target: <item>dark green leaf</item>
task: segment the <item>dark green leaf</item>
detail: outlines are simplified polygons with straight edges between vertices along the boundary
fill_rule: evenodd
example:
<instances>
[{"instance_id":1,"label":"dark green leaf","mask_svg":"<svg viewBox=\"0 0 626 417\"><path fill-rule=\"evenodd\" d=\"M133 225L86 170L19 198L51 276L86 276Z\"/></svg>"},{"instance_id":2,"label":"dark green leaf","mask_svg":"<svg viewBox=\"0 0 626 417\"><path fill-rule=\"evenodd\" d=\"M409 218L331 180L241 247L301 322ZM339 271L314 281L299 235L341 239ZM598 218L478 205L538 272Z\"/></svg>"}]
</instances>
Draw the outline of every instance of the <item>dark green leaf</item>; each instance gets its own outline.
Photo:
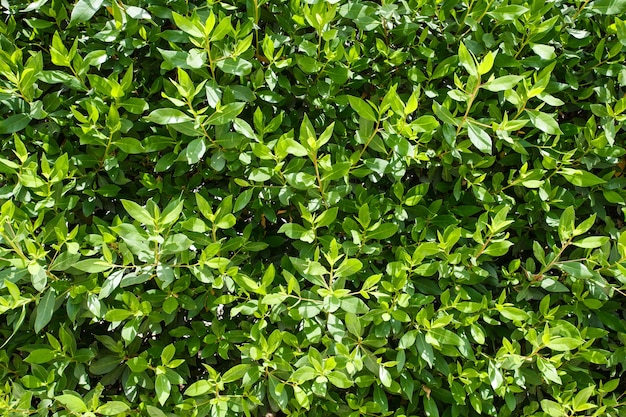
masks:
<instances>
[{"instance_id":1,"label":"dark green leaf","mask_svg":"<svg viewBox=\"0 0 626 417\"><path fill-rule=\"evenodd\" d=\"M9 134L23 130L30 123L31 119L30 115L22 114L15 114L4 119L0 121L0 134Z\"/></svg>"}]
</instances>

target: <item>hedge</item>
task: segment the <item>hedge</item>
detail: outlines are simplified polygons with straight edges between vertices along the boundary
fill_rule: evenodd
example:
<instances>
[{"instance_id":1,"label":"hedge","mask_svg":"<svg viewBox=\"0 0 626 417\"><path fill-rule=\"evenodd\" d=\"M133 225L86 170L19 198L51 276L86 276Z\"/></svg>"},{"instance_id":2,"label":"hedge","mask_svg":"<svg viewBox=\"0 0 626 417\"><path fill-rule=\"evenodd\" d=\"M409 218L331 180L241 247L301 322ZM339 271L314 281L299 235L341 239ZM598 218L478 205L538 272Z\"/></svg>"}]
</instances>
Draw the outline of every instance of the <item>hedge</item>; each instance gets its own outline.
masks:
<instances>
[{"instance_id":1,"label":"hedge","mask_svg":"<svg viewBox=\"0 0 626 417\"><path fill-rule=\"evenodd\" d=\"M626 325L623 306L626 293L625 171L626 69L626 1L420 0L206 0L76 0L1 1L0 7L0 413L4 416L398 416L626 416Z\"/></svg>"}]
</instances>

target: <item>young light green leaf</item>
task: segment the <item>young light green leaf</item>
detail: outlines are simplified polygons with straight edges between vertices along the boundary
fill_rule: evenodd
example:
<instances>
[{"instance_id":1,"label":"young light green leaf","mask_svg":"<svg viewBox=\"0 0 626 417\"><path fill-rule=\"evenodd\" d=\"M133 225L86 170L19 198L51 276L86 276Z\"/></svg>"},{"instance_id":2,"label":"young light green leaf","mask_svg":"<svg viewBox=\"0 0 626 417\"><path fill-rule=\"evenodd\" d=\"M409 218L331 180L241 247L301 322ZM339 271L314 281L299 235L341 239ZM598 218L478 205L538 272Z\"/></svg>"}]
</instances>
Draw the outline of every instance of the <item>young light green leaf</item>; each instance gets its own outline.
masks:
<instances>
[{"instance_id":1,"label":"young light green leaf","mask_svg":"<svg viewBox=\"0 0 626 417\"><path fill-rule=\"evenodd\" d=\"M83 413L88 411L87 407L83 400L77 396L70 394L63 394L55 396L55 400L62 404L63 406L73 413Z\"/></svg>"},{"instance_id":2,"label":"young light green leaf","mask_svg":"<svg viewBox=\"0 0 626 417\"><path fill-rule=\"evenodd\" d=\"M197 21L192 18L188 18L179 14L175 12L172 12L172 17L176 26L184 32L195 38L204 38L204 27Z\"/></svg>"},{"instance_id":3,"label":"young light green leaf","mask_svg":"<svg viewBox=\"0 0 626 417\"><path fill-rule=\"evenodd\" d=\"M515 75L507 75L500 77L491 79L482 85L481 87L489 91L496 92L510 90L521 81L523 77Z\"/></svg>"},{"instance_id":4,"label":"young light green leaf","mask_svg":"<svg viewBox=\"0 0 626 417\"><path fill-rule=\"evenodd\" d=\"M560 351L568 351L572 350L576 348L584 343L584 341L580 339L569 337L557 337L552 339L547 343L546 342L547 347L553 350Z\"/></svg>"},{"instance_id":5,"label":"young light green leaf","mask_svg":"<svg viewBox=\"0 0 626 417\"><path fill-rule=\"evenodd\" d=\"M97 414L114 416L125 412L131 408L125 403L120 401L110 401L98 407L95 411Z\"/></svg>"},{"instance_id":6,"label":"young light green leaf","mask_svg":"<svg viewBox=\"0 0 626 417\"><path fill-rule=\"evenodd\" d=\"M598 177L590 172L577 169L567 168L562 168L559 173L568 181L574 185L582 187L591 187L597 185L604 184L607 182L603 179Z\"/></svg>"}]
</instances>

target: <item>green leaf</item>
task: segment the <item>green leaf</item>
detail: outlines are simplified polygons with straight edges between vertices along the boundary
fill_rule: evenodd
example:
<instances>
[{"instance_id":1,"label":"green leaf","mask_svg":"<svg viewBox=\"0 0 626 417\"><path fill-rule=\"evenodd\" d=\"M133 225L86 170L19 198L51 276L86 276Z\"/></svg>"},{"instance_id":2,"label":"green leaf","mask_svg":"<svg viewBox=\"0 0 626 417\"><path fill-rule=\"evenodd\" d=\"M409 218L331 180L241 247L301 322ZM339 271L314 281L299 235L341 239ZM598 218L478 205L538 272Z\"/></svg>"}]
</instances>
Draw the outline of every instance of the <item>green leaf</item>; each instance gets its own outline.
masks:
<instances>
[{"instance_id":1,"label":"green leaf","mask_svg":"<svg viewBox=\"0 0 626 417\"><path fill-rule=\"evenodd\" d=\"M81 23L86 22L92 18L100 9L105 2L102 0L78 0L75 4L71 12L70 25L71 26Z\"/></svg>"},{"instance_id":2,"label":"green leaf","mask_svg":"<svg viewBox=\"0 0 626 417\"><path fill-rule=\"evenodd\" d=\"M172 17L177 27L186 33L193 37L201 39L205 37L204 30L202 26L199 22L195 22L194 19L190 19L179 14L173 11Z\"/></svg>"},{"instance_id":3,"label":"green leaf","mask_svg":"<svg viewBox=\"0 0 626 417\"><path fill-rule=\"evenodd\" d=\"M463 342L462 339L457 335L451 331L444 328L434 328L429 330L426 334L426 342L433 344L437 346L444 345L451 345L458 346L464 343Z\"/></svg>"},{"instance_id":4,"label":"green leaf","mask_svg":"<svg viewBox=\"0 0 626 417\"><path fill-rule=\"evenodd\" d=\"M576 186L585 187L591 187L597 185L604 184L607 182L603 179L598 177L590 172L577 169L567 168L562 168L559 173L568 181Z\"/></svg>"},{"instance_id":5,"label":"green leaf","mask_svg":"<svg viewBox=\"0 0 626 417\"><path fill-rule=\"evenodd\" d=\"M529 314L525 311L519 308L515 307L505 306L498 309L501 315L506 318L515 322L524 322L529 320L530 318Z\"/></svg>"},{"instance_id":6,"label":"green leaf","mask_svg":"<svg viewBox=\"0 0 626 417\"><path fill-rule=\"evenodd\" d=\"M412 122L411 123L411 127L417 132L422 132L420 133L429 132L433 132L439 127L439 123L435 117L431 115L422 115Z\"/></svg>"},{"instance_id":7,"label":"green leaf","mask_svg":"<svg viewBox=\"0 0 626 417\"><path fill-rule=\"evenodd\" d=\"M352 167L352 163L348 161L340 162L333 164L330 170L324 172L322 179L322 183L323 182L340 179L344 177L349 174L350 170Z\"/></svg>"},{"instance_id":8,"label":"green leaf","mask_svg":"<svg viewBox=\"0 0 626 417\"><path fill-rule=\"evenodd\" d=\"M392 380L391 374L389 372L384 366L380 365L379 366L379 371L378 375L381 382L385 387L390 387L393 381Z\"/></svg>"},{"instance_id":9,"label":"green leaf","mask_svg":"<svg viewBox=\"0 0 626 417\"><path fill-rule=\"evenodd\" d=\"M312 229L307 229L302 226L298 224L292 223L286 223L281 226L278 231L280 233L284 233L292 239L296 239L301 240L305 242L312 243L315 239L315 231Z\"/></svg>"},{"instance_id":10,"label":"green leaf","mask_svg":"<svg viewBox=\"0 0 626 417\"><path fill-rule=\"evenodd\" d=\"M557 135L563 134L556 120L549 115L545 113L534 110L530 110L526 109L526 112L529 116L532 125L544 132L548 134Z\"/></svg>"},{"instance_id":11,"label":"green leaf","mask_svg":"<svg viewBox=\"0 0 626 417\"><path fill-rule=\"evenodd\" d=\"M185 151L185 156L188 164L192 165L197 163L201 160L205 153L207 149L204 138L198 138L191 141L187 147Z\"/></svg>"},{"instance_id":12,"label":"green leaf","mask_svg":"<svg viewBox=\"0 0 626 417\"><path fill-rule=\"evenodd\" d=\"M439 417L439 412L437 403L434 398L430 398L430 396L424 396L423 402L424 404L424 411L426 416L429 417Z\"/></svg>"},{"instance_id":13,"label":"green leaf","mask_svg":"<svg viewBox=\"0 0 626 417\"><path fill-rule=\"evenodd\" d=\"M103 375L108 373L114 370L120 365L121 361L118 355L107 355L102 357L101 357L91 363L89 367L90 372L96 375Z\"/></svg>"},{"instance_id":14,"label":"green leaf","mask_svg":"<svg viewBox=\"0 0 626 417\"><path fill-rule=\"evenodd\" d=\"M146 208L143 207L133 201L127 200L122 199L121 201L124 208L132 218L133 218L143 225L154 225L154 220Z\"/></svg>"},{"instance_id":15,"label":"green leaf","mask_svg":"<svg viewBox=\"0 0 626 417\"><path fill-rule=\"evenodd\" d=\"M296 385L292 387L294 391L294 396L296 400L300 406L308 410L310 406L310 402L309 397L305 391L301 388Z\"/></svg>"},{"instance_id":16,"label":"green leaf","mask_svg":"<svg viewBox=\"0 0 626 417\"><path fill-rule=\"evenodd\" d=\"M169 397L171 389L171 384L169 380L165 374L160 374L156 376L155 385L155 391L157 400L162 407Z\"/></svg>"},{"instance_id":17,"label":"green leaf","mask_svg":"<svg viewBox=\"0 0 626 417\"><path fill-rule=\"evenodd\" d=\"M89 273L98 273L106 271L114 267L113 265L106 261L98 259L87 259L80 261L73 264L72 267L81 271Z\"/></svg>"},{"instance_id":18,"label":"green leaf","mask_svg":"<svg viewBox=\"0 0 626 417\"><path fill-rule=\"evenodd\" d=\"M546 345L550 349L558 351L569 351L574 349L578 347L584 343L584 340L572 338L573 337L557 337L550 340Z\"/></svg>"},{"instance_id":19,"label":"green leaf","mask_svg":"<svg viewBox=\"0 0 626 417\"><path fill-rule=\"evenodd\" d=\"M0 120L0 134L9 134L21 131L29 124L32 119L29 115L25 114L16 114Z\"/></svg>"},{"instance_id":20,"label":"green leaf","mask_svg":"<svg viewBox=\"0 0 626 417\"><path fill-rule=\"evenodd\" d=\"M315 218L315 226L319 228L320 227L325 227L333 223L336 219L338 212L338 207L333 207L325 211Z\"/></svg>"},{"instance_id":21,"label":"green leaf","mask_svg":"<svg viewBox=\"0 0 626 417\"><path fill-rule=\"evenodd\" d=\"M448 108L441 105L435 101L432 108L435 115L445 124L454 126L458 126L459 123L450 112Z\"/></svg>"},{"instance_id":22,"label":"green leaf","mask_svg":"<svg viewBox=\"0 0 626 417\"><path fill-rule=\"evenodd\" d=\"M589 399L595 390L595 386L591 385L579 391L574 398L572 402L575 411L583 411L592 408L597 407L591 404L587 404Z\"/></svg>"},{"instance_id":23,"label":"green leaf","mask_svg":"<svg viewBox=\"0 0 626 417\"><path fill-rule=\"evenodd\" d=\"M417 331L415 330L410 330L403 334L403 335L400 339L398 346L399 349L407 349L414 345L415 341L416 341Z\"/></svg>"},{"instance_id":24,"label":"green leaf","mask_svg":"<svg viewBox=\"0 0 626 417\"><path fill-rule=\"evenodd\" d=\"M352 96L348 96L349 103L353 110L361 117L365 118L365 119L373 122L377 122L378 118L375 113L375 111L370 104L369 104L364 100L358 97Z\"/></svg>"},{"instance_id":25,"label":"green leaf","mask_svg":"<svg viewBox=\"0 0 626 417\"><path fill-rule=\"evenodd\" d=\"M362 262L357 259L345 259L339 266L335 271L335 277L341 278L342 277L347 277L353 275L362 269L363 265Z\"/></svg>"},{"instance_id":26,"label":"green leaf","mask_svg":"<svg viewBox=\"0 0 626 417\"><path fill-rule=\"evenodd\" d=\"M176 353L176 349L173 344L170 343L170 344L165 347L161 352L161 362L163 365L167 365L172 359Z\"/></svg>"},{"instance_id":27,"label":"green leaf","mask_svg":"<svg viewBox=\"0 0 626 417\"><path fill-rule=\"evenodd\" d=\"M505 5L497 7L493 10L486 12L491 16L498 21L505 22L514 20L528 12L529 10L528 8L520 5Z\"/></svg>"},{"instance_id":28,"label":"green leaf","mask_svg":"<svg viewBox=\"0 0 626 417\"><path fill-rule=\"evenodd\" d=\"M159 221L159 225L168 225L172 224L176 222L180 216L182 212L184 202L179 199L173 199L166 207L161 214Z\"/></svg>"},{"instance_id":29,"label":"green leaf","mask_svg":"<svg viewBox=\"0 0 626 417\"><path fill-rule=\"evenodd\" d=\"M388 239L396 233L398 229L398 225L393 223L383 223L376 227L372 230L368 230L367 235L368 238L374 240L381 240Z\"/></svg>"},{"instance_id":30,"label":"green leaf","mask_svg":"<svg viewBox=\"0 0 626 417\"><path fill-rule=\"evenodd\" d=\"M201 380L192 384L185 390L184 395L193 397L194 396L198 396L203 395L209 392L212 387L210 383L206 380Z\"/></svg>"},{"instance_id":31,"label":"green leaf","mask_svg":"<svg viewBox=\"0 0 626 417\"><path fill-rule=\"evenodd\" d=\"M107 311L105 315L105 320L112 322L118 322L123 321L132 316L133 312L123 309L112 309Z\"/></svg>"},{"instance_id":32,"label":"green leaf","mask_svg":"<svg viewBox=\"0 0 626 417\"><path fill-rule=\"evenodd\" d=\"M500 370L495 366L493 362L489 362L488 369L488 374L491 386L495 390L501 386L504 382L504 378Z\"/></svg>"},{"instance_id":33,"label":"green leaf","mask_svg":"<svg viewBox=\"0 0 626 417\"><path fill-rule=\"evenodd\" d=\"M143 112L147 111L149 107L147 101L141 98L129 98L119 103L123 108L129 112L135 114L143 114Z\"/></svg>"},{"instance_id":34,"label":"green leaf","mask_svg":"<svg viewBox=\"0 0 626 417\"><path fill-rule=\"evenodd\" d=\"M307 366L303 366L294 371L290 378L290 379L298 383L302 383L313 379L316 377L316 373L313 367Z\"/></svg>"},{"instance_id":35,"label":"green leaf","mask_svg":"<svg viewBox=\"0 0 626 417\"><path fill-rule=\"evenodd\" d=\"M207 125L222 125L234 121L236 117L240 114L245 106L245 103L241 102L236 102L234 103L227 104L221 107L208 117L206 121Z\"/></svg>"},{"instance_id":36,"label":"green leaf","mask_svg":"<svg viewBox=\"0 0 626 417\"><path fill-rule=\"evenodd\" d=\"M484 83L481 87L490 91L495 92L511 90L524 78L516 75L506 75L504 76L490 79L488 82Z\"/></svg>"},{"instance_id":37,"label":"green leaf","mask_svg":"<svg viewBox=\"0 0 626 417\"><path fill-rule=\"evenodd\" d=\"M124 152L130 154L139 154L144 153L144 149L139 140L132 138L125 137L127 138L122 138L114 142L114 145Z\"/></svg>"},{"instance_id":38,"label":"green leaf","mask_svg":"<svg viewBox=\"0 0 626 417\"><path fill-rule=\"evenodd\" d=\"M147 405L146 408L147 412L148 410L149 417L169 417L165 413L158 408L151 405Z\"/></svg>"},{"instance_id":39,"label":"green leaf","mask_svg":"<svg viewBox=\"0 0 626 417\"><path fill-rule=\"evenodd\" d=\"M74 395L68 394L61 394L54 397L55 401L59 402L70 411L73 413L83 413L89 411L86 405L81 398Z\"/></svg>"},{"instance_id":40,"label":"green leaf","mask_svg":"<svg viewBox=\"0 0 626 417\"><path fill-rule=\"evenodd\" d=\"M250 74L252 68L252 64L248 61L240 57L232 58L229 57L223 60L217 62L217 67L221 69L224 73L240 76L244 76Z\"/></svg>"},{"instance_id":41,"label":"green leaf","mask_svg":"<svg viewBox=\"0 0 626 417\"><path fill-rule=\"evenodd\" d=\"M104 415L117 415L126 412L131 408L125 403L120 401L110 401L98 407L95 411L96 413Z\"/></svg>"},{"instance_id":42,"label":"green leaf","mask_svg":"<svg viewBox=\"0 0 626 417\"><path fill-rule=\"evenodd\" d=\"M247 206L250 201L254 191L255 190L251 188L245 190L239 194L233 206L233 212L238 212L242 210Z\"/></svg>"},{"instance_id":43,"label":"green leaf","mask_svg":"<svg viewBox=\"0 0 626 417\"><path fill-rule=\"evenodd\" d=\"M560 385L562 382L554 365L549 361L537 356L537 365L544 378L549 381L553 382Z\"/></svg>"},{"instance_id":44,"label":"green leaf","mask_svg":"<svg viewBox=\"0 0 626 417\"><path fill-rule=\"evenodd\" d=\"M37 305L36 312L36 317L34 327L35 333L39 333L50 321L54 312L55 303L56 299L56 293L53 287L49 287Z\"/></svg>"},{"instance_id":45,"label":"green leaf","mask_svg":"<svg viewBox=\"0 0 626 417\"><path fill-rule=\"evenodd\" d=\"M344 389L350 388L354 383L342 372L336 371L332 371L326 375L330 383L334 385L339 388Z\"/></svg>"},{"instance_id":46,"label":"green leaf","mask_svg":"<svg viewBox=\"0 0 626 417\"><path fill-rule=\"evenodd\" d=\"M55 351L49 348L39 348L41 349L36 349L31 352L24 360L25 362L33 364L41 364L49 362L55 359L57 355Z\"/></svg>"},{"instance_id":47,"label":"green leaf","mask_svg":"<svg viewBox=\"0 0 626 417\"><path fill-rule=\"evenodd\" d=\"M245 374L251 369L252 365L248 364L239 364L234 366L225 372L222 376L221 380L225 383L230 383L238 380L244 377Z\"/></svg>"},{"instance_id":48,"label":"green leaf","mask_svg":"<svg viewBox=\"0 0 626 417\"><path fill-rule=\"evenodd\" d=\"M360 299L356 297L351 296L347 296L340 299L340 308L348 313L357 314L363 314L368 313L369 309L365 303Z\"/></svg>"},{"instance_id":49,"label":"green leaf","mask_svg":"<svg viewBox=\"0 0 626 417\"><path fill-rule=\"evenodd\" d=\"M595 0L588 6L589 10L602 14L607 15L618 15L626 13L626 1L622 0Z\"/></svg>"},{"instance_id":50,"label":"green leaf","mask_svg":"<svg viewBox=\"0 0 626 417\"><path fill-rule=\"evenodd\" d=\"M611 240L606 236L592 236L586 238L580 239L571 243L575 246L585 248L597 248L602 246Z\"/></svg>"},{"instance_id":51,"label":"green leaf","mask_svg":"<svg viewBox=\"0 0 626 417\"><path fill-rule=\"evenodd\" d=\"M163 125L181 123L190 121L194 120L191 117L179 110L175 109L166 108L162 108L152 111L146 118L147 121Z\"/></svg>"},{"instance_id":52,"label":"green leaf","mask_svg":"<svg viewBox=\"0 0 626 417\"><path fill-rule=\"evenodd\" d=\"M491 242L483 252L483 254L492 256L497 257L505 255L513 244L512 242L505 240L492 240Z\"/></svg>"},{"instance_id":53,"label":"green leaf","mask_svg":"<svg viewBox=\"0 0 626 417\"><path fill-rule=\"evenodd\" d=\"M572 237L575 229L575 211L573 206L568 206L562 213L559 219L558 232L561 242L565 242Z\"/></svg>"},{"instance_id":54,"label":"green leaf","mask_svg":"<svg viewBox=\"0 0 626 417\"><path fill-rule=\"evenodd\" d=\"M490 136L481 128L476 126L471 123L468 123L468 133L470 140L475 147L483 153L492 154L492 140Z\"/></svg>"},{"instance_id":55,"label":"green leaf","mask_svg":"<svg viewBox=\"0 0 626 417\"><path fill-rule=\"evenodd\" d=\"M466 47L463 42L460 41L458 51L459 61L461 64L467 71L470 75L474 76L478 76L477 64L473 56Z\"/></svg>"}]
</instances>

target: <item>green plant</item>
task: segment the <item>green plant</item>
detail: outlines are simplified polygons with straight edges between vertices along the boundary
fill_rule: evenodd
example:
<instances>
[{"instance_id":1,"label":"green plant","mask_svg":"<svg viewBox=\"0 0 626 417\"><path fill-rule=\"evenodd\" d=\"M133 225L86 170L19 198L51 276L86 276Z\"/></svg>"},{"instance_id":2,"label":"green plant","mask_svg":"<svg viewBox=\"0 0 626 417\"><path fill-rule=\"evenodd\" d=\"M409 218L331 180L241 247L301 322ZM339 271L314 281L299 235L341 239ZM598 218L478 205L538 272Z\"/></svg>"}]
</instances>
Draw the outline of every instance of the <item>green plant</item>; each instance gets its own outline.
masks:
<instances>
[{"instance_id":1,"label":"green plant","mask_svg":"<svg viewBox=\"0 0 626 417\"><path fill-rule=\"evenodd\" d=\"M3 3L0 27L0 406L1 415L113 416L260 416L270 413L298 416L531 416L624 415L626 325L621 307L626 289L625 174L626 2L618 0L577 1L368 1L234 0L199 3L180 1L41 0Z\"/></svg>"}]
</instances>

